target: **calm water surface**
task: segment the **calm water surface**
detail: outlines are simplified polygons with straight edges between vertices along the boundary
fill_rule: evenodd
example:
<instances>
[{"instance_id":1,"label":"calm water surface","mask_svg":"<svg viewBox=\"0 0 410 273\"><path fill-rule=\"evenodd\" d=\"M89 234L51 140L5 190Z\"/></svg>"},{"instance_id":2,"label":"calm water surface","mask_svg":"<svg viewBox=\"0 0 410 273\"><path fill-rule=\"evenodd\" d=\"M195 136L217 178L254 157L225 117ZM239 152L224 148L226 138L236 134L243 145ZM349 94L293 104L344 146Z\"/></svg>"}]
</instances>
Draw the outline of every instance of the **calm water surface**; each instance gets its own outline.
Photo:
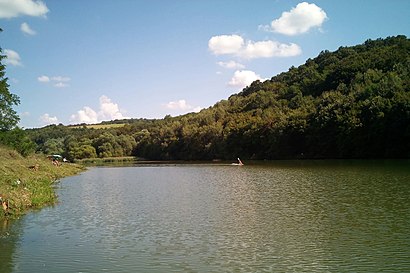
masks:
<instances>
[{"instance_id":1,"label":"calm water surface","mask_svg":"<svg viewBox=\"0 0 410 273\"><path fill-rule=\"evenodd\" d=\"M0 272L217 272L410 272L410 161L290 161L238 166L204 164L196 165L151 165L135 167L96 167L78 176L63 179L58 186L59 204L30 214L12 223L0 223Z\"/></svg>"}]
</instances>

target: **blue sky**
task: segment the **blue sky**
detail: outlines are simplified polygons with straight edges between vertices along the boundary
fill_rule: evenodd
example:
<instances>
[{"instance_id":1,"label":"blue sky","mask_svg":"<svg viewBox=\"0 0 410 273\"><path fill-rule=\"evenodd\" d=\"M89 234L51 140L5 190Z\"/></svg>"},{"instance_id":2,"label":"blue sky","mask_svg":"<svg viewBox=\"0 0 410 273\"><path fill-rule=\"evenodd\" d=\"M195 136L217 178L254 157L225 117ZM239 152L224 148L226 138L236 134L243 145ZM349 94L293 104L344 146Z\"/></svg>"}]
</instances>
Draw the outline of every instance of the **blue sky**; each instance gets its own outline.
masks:
<instances>
[{"instance_id":1,"label":"blue sky","mask_svg":"<svg viewBox=\"0 0 410 273\"><path fill-rule=\"evenodd\" d=\"M399 35L410 37L410 0L349 0L337 1L323 0L313 1L273 0L143 0L86 0L82 1L62 0L0 0L0 46L6 56L6 75L9 79L10 91L20 97L21 103L16 109L21 117L20 126L24 128L40 127L50 124L96 123L105 120L125 118L162 118L168 114L174 116L207 108L237 92L256 79L264 80L315 57L323 50L335 51L338 47L360 44L367 40Z\"/></svg>"}]
</instances>

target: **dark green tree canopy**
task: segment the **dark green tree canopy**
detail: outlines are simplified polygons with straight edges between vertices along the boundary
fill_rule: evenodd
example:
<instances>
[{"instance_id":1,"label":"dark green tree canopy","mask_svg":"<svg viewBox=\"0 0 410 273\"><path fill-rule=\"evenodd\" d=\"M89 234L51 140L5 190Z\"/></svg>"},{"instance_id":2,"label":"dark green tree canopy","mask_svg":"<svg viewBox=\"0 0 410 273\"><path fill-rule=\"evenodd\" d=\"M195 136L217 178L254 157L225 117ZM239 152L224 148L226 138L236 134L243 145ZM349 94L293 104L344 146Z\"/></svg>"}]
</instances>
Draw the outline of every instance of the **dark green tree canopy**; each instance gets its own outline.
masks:
<instances>
[{"instance_id":1,"label":"dark green tree canopy","mask_svg":"<svg viewBox=\"0 0 410 273\"><path fill-rule=\"evenodd\" d=\"M149 159L182 159L187 160L234 159L238 157L245 159L322 158L410 158L410 41L405 35L382 39L368 40L362 44L350 47L341 47L334 52L322 51L316 58L310 59L298 67L291 67L288 71L275 76L264 82L256 81L239 93L217 103L213 106L198 113L192 113L177 117L169 117L158 120L135 119L106 122L114 124L123 123L123 127L114 126L106 129L95 129L84 127L51 126L40 129L30 130L30 134L40 150L48 148L45 144L49 138L64 138L66 154L77 157L134 155Z\"/></svg>"},{"instance_id":2,"label":"dark green tree canopy","mask_svg":"<svg viewBox=\"0 0 410 273\"><path fill-rule=\"evenodd\" d=\"M18 96L9 92L9 86L7 82L7 77L5 77L5 66L2 61L7 57L3 53L2 49L0 47L0 131L6 131L10 130L16 126L19 121L19 117L13 107L17 105L21 102L20 101ZM2 31L0 28L0 32Z\"/></svg>"}]
</instances>

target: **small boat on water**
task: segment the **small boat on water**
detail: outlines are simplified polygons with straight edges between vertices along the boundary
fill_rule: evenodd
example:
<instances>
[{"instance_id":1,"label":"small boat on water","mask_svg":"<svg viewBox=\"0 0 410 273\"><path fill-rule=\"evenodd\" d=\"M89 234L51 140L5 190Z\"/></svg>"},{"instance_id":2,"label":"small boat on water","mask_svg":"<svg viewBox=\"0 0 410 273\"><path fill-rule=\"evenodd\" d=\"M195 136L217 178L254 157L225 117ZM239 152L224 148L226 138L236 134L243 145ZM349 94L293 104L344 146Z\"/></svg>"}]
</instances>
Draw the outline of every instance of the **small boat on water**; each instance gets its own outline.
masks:
<instances>
[{"instance_id":1,"label":"small boat on water","mask_svg":"<svg viewBox=\"0 0 410 273\"><path fill-rule=\"evenodd\" d=\"M244 165L240 159L241 158L237 158L238 162L239 163L233 163L230 165L237 166L243 166Z\"/></svg>"}]
</instances>

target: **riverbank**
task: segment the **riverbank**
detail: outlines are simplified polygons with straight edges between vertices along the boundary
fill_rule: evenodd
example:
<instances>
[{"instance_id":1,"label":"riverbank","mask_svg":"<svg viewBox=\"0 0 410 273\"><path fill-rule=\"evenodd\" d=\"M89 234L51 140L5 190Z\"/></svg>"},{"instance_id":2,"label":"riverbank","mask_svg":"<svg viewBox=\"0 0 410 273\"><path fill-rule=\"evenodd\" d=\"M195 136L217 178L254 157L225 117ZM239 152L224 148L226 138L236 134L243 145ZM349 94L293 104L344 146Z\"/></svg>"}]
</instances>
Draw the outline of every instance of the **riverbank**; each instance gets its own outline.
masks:
<instances>
[{"instance_id":1,"label":"riverbank","mask_svg":"<svg viewBox=\"0 0 410 273\"><path fill-rule=\"evenodd\" d=\"M4 147L0 147L0 219L7 218L16 218L23 214L30 209L37 209L55 203L57 199L54 189L55 182L59 179L64 177L73 175L85 170L85 167L77 164L65 163L58 166L53 165L51 161L40 155L35 155L24 157L14 150Z\"/></svg>"}]
</instances>

